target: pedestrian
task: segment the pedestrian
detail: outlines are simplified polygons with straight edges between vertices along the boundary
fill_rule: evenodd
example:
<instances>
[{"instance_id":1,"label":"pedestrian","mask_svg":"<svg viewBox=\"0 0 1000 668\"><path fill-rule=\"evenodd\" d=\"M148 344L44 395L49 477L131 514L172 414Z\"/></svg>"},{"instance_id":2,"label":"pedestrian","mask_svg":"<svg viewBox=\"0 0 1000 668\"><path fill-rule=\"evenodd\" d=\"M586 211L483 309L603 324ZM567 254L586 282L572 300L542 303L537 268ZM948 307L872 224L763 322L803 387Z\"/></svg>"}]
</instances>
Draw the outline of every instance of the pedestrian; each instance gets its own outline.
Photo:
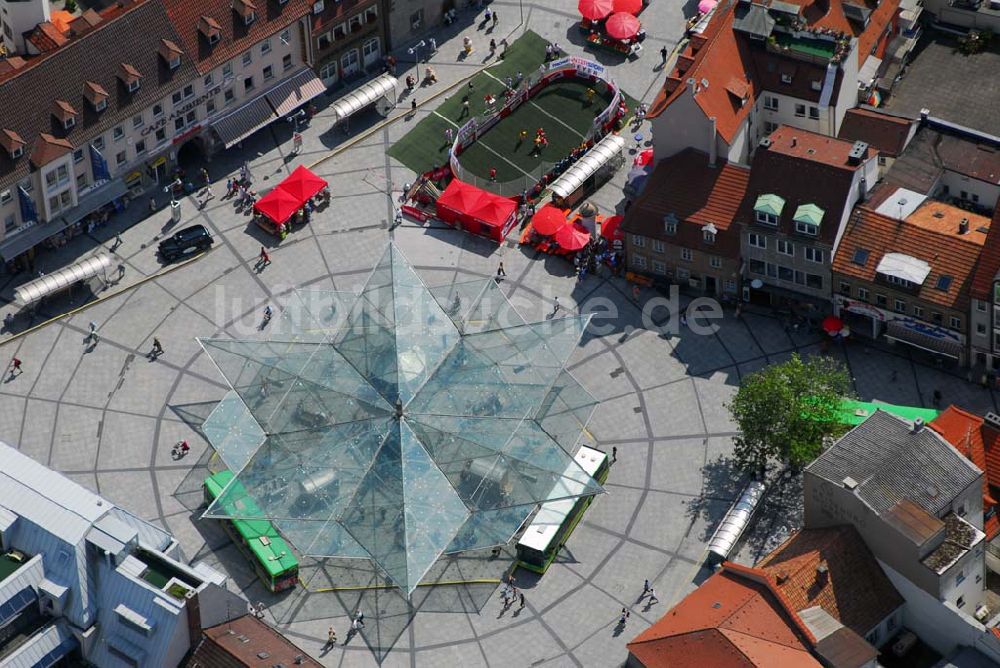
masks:
<instances>
[{"instance_id":1,"label":"pedestrian","mask_svg":"<svg viewBox=\"0 0 1000 668\"><path fill-rule=\"evenodd\" d=\"M648 579L645 579L643 589L642 596L645 596L646 593L650 591L650 584Z\"/></svg>"},{"instance_id":2,"label":"pedestrian","mask_svg":"<svg viewBox=\"0 0 1000 668\"><path fill-rule=\"evenodd\" d=\"M149 212L151 213L155 213L157 208L155 198L151 197L149 203Z\"/></svg>"},{"instance_id":3,"label":"pedestrian","mask_svg":"<svg viewBox=\"0 0 1000 668\"><path fill-rule=\"evenodd\" d=\"M475 88L474 83L471 79L468 83L468 91L470 95L473 93Z\"/></svg>"},{"instance_id":4,"label":"pedestrian","mask_svg":"<svg viewBox=\"0 0 1000 668\"><path fill-rule=\"evenodd\" d=\"M647 604L651 604L654 602L659 602L655 592L654 588L650 587L648 591L649 595L648 599Z\"/></svg>"},{"instance_id":5,"label":"pedestrian","mask_svg":"<svg viewBox=\"0 0 1000 668\"><path fill-rule=\"evenodd\" d=\"M527 138L529 132L525 129L521 129L518 135L517 146L521 145Z\"/></svg>"},{"instance_id":6,"label":"pedestrian","mask_svg":"<svg viewBox=\"0 0 1000 668\"><path fill-rule=\"evenodd\" d=\"M489 178L491 182L496 182L496 177L497 171L495 167L491 167L489 170Z\"/></svg>"},{"instance_id":7,"label":"pedestrian","mask_svg":"<svg viewBox=\"0 0 1000 668\"><path fill-rule=\"evenodd\" d=\"M496 28L498 24L498 12L494 10L493 12L492 19L492 25L495 29Z\"/></svg>"},{"instance_id":8,"label":"pedestrian","mask_svg":"<svg viewBox=\"0 0 1000 668\"><path fill-rule=\"evenodd\" d=\"M210 178L207 169L203 167L200 171L201 177L202 175L203 183L207 186L210 182Z\"/></svg>"},{"instance_id":9,"label":"pedestrian","mask_svg":"<svg viewBox=\"0 0 1000 668\"><path fill-rule=\"evenodd\" d=\"M463 101L463 107L461 115L462 117L470 115L470 102L467 96Z\"/></svg>"},{"instance_id":10,"label":"pedestrian","mask_svg":"<svg viewBox=\"0 0 1000 668\"><path fill-rule=\"evenodd\" d=\"M155 358L163 354L163 348L159 339L154 335L152 345L152 353Z\"/></svg>"},{"instance_id":11,"label":"pedestrian","mask_svg":"<svg viewBox=\"0 0 1000 668\"><path fill-rule=\"evenodd\" d=\"M261 248L258 260L257 266L264 267L268 266L271 262L269 255L265 248L266 247L261 246Z\"/></svg>"},{"instance_id":12,"label":"pedestrian","mask_svg":"<svg viewBox=\"0 0 1000 668\"><path fill-rule=\"evenodd\" d=\"M497 48L497 45L495 39L491 39L489 43L489 48L491 56L492 55L494 54Z\"/></svg>"},{"instance_id":13,"label":"pedestrian","mask_svg":"<svg viewBox=\"0 0 1000 668\"><path fill-rule=\"evenodd\" d=\"M546 44L545 51L545 61L547 62L551 60L552 60L552 48L551 44Z\"/></svg>"},{"instance_id":14,"label":"pedestrian","mask_svg":"<svg viewBox=\"0 0 1000 668\"><path fill-rule=\"evenodd\" d=\"M502 277L506 277L506 274L503 262L501 261L498 266L497 272L497 276L498 278Z\"/></svg>"},{"instance_id":15,"label":"pedestrian","mask_svg":"<svg viewBox=\"0 0 1000 668\"><path fill-rule=\"evenodd\" d=\"M612 462L616 462L617 460L617 446L613 446L612 451Z\"/></svg>"},{"instance_id":16,"label":"pedestrian","mask_svg":"<svg viewBox=\"0 0 1000 668\"><path fill-rule=\"evenodd\" d=\"M16 357L13 357L11 363L11 375L12 379L15 375L19 375L23 372L22 367L22 363L20 359Z\"/></svg>"},{"instance_id":17,"label":"pedestrian","mask_svg":"<svg viewBox=\"0 0 1000 668\"><path fill-rule=\"evenodd\" d=\"M97 326L96 322L92 321L89 324L89 338L95 343L98 341Z\"/></svg>"},{"instance_id":18,"label":"pedestrian","mask_svg":"<svg viewBox=\"0 0 1000 668\"><path fill-rule=\"evenodd\" d=\"M453 137L454 133L452 127L445 128L445 135L447 144L451 144L453 141Z\"/></svg>"},{"instance_id":19,"label":"pedestrian","mask_svg":"<svg viewBox=\"0 0 1000 668\"><path fill-rule=\"evenodd\" d=\"M411 99L411 113L415 113L417 109L417 101L415 98Z\"/></svg>"},{"instance_id":20,"label":"pedestrian","mask_svg":"<svg viewBox=\"0 0 1000 668\"><path fill-rule=\"evenodd\" d=\"M664 45L660 50L662 65L665 65L668 57L669 52L667 46Z\"/></svg>"},{"instance_id":21,"label":"pedestrian","mask_svg":"<svg viewBox=\"0 0 1000 668\"><path fill-rule=\"evenodd\" d=\"M560 305L558 296L554 296L554 305L552 314L554 315L557 314L560 309Z\"/></svg>"},{"instance_id":22,"label":"pedestrian","mask_svg":"<svg viewBox=\"0 0 1000 668\"><path fill-rule=\"evenodd\" d=\"M619 621L619 625L624 627L630 615L629 611L625 608L622 608L620 615Z\"/></svg>"},{"instance_id":23,"label":"pedestrian","mask_svg":"<svg viewBox=\"0 0 1000 668\"><path fill-rule=\"evenodd\" d=\"M122 245L123 241L120 232L116 232L115 239L112 250L116 250Z\"/></svg>"},{"instance_id":24,"label":"pedestrian","mask_svg":"<svg viewBox=\"0 0 1000 668\"><path fill-rule=\"evenodd\" d=\"M523 591L521 593L520 591L519 609L523 609L525 606L525 597Z\"/></svg>"},{"instance_id":25,"label":"pedestrian","mask_svg":"<svg viewBox=\"0 0 1000 668\"><path fill-rule=\"evenodd\" d=\"M484 24L490 22L492 15L491 10L487 9L484 14Z\"/></svg>"},{"instance_id":26,"label":"pedestrian","mask_svg":"<svg viewBox=\"0 0 1000 668\"><path fill-rule=\"evenodd\" d=\"M334 629L331 625L328 630L328 634L327 645L330 646L335 645L337 641L336 634Z\"/></svg>"}]
</instances>

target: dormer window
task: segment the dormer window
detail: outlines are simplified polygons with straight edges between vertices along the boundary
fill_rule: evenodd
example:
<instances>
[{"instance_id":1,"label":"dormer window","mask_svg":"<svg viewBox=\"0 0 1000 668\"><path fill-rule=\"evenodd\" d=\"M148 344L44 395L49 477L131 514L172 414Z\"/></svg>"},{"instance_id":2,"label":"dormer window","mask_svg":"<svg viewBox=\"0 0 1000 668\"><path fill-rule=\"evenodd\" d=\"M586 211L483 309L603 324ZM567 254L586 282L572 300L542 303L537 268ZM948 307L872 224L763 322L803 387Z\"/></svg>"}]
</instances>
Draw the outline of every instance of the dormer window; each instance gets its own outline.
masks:
<instances>
[{"instance_id":1,"label":"dormer window","mask_svg":"<svg viewBox=\"0 0 1000 668\"><path fill-rule=\"evenodd\" d=\"M24 151L25 142L15 131L8 129L0 129L0 144L8 153L12 159L16 159L22 156Z\"/></svg>"},{"instance_id":2,"label":"dormer window","mask_svg":"<svg viewBox=\"0 0 1000 668\"><path fill-rule=\"evenodd\" d=\"M202 15L199 19L198 24L198 32L205 38L209 45L215 45L221 38L221 25L211 17Z\"/></svg>"},{"instance_id":3,"label":"dormer window","mask_svg":"<svg viewBox=\"0 0 1000 668\"><path fill-rule=\"evenodd\" d=\"M68 130L75 126L75 117L70 117L63 120L63 125L64 129Z\"/></svg>"},{"instance_id":4,"label":"dormer window","mask_svg":"<svg viewBox=\"0 0 1000 668\"><path fill-rule=\"evenodd\" d=\"M678 224L678 220L674 214L670 213L664 217L664 230L666 234L671 235L676 235L677 231Z\"/></svg>"},{"instance_id":5,"label":"dormer window","mask_svg":"<svg viewBox=\"0 0 1000 668\"><path fill-rule=\"evenodd\" d=\"M797 233L813 236L817 235L825 212L823 209L814 204L804 204L797 208L794 216L795 228Z\"/></svg>"},{"instance_id":6,"label":"dormer window","mask_svg":"<svg viewBox=\"0 0 1000 668\"><path fill-rule=\"evenodd\" d=\"M56 100L54 104L53 114L65 130L69 130L75 126L77 113L73 106L67 102L62 100Z\"/></svg>"},{"instance_id":7,"label":"dormer window","mask_svg":"<svg viewBox=\"0 0 1000 668\"><path fill-rule=\"evenodd\" d=\"M129 93L133 93L139 90L141 83L142 74L133 66L127 63L121 63L118 75L122 82L126 87Z\"/></svg>"},{"instance_id":8,"label":"dormer window","mask_svg":"<svg viewBox=\"0 0 1000 668\"><path fill-rule=\"evenodd\" d=\"M754 207L755 219L757 223L773 226L779 225L781 212L785 204L785 200L781 197L775 194L762 194L756 199Z\"/></svg>"},{"instance_id":9,"label":"dormer window","mask_svg":"<svg viewBox=\"0 0 1000 668\"><path fill-rule=\"evenodd\" d=\"M703 226L702 231L703 237L703 241L708 244L714 244L716 239L717 229L715 225L711 223L706 224L708 225Z\"/></svg>"},{"instance_id":10,"label":"dormer window","mask_svg":"<svg viewBox=\"0 0 1000 668\"><path fill-rule=\"evenodd\" d=\"M10 155L12 159L16 159L22 156L24 151L23 146L18 146L11 151L10 150Z\"/></svg>"},{"instance_id":11,"label":"dormer window","mask_svg":"<svg viewBox=\"0 0 1000 668\"><path fill-rule=\"evenodd\" d=\"M784 74L784 73L780 75L781 81L784 84L791 84L792 82L792 76L789 74Z\"/></svg>"},{"instance_id":12,"label":"dormer window","mask_svg":"<svg viewBox=\"0 0 1000 668\"><path fill-rule=\"evenodd\" d=\"M109 96L107 92L101 85L91 81L87 81L84 85L84 96L94 109L95 111L100 112L104 110L107 106L107 100Z\"/></svg>"},{"instance_id":13,"label":"dormer window","mask_svg":"<svg viewBox=\"0 0 1000 668\"><path fill-rule=\"evenodd\" d=\"M100 112L106 109L107 105L107 101L106 98L103 98L94 103L94 107L95 111Z\"/></svg>"},{"instance_id":14,"label":"dormer window","mask_svg":"<svg viewBox=\"0 0 1000 668\"><path fill-rule=\"evenodd\" d=\"M169 40L161 39L158 51L161 57L167 65L170 70L179 69L181 56L183 52L177 44Z\"/></svg>"},{"instance_id":15,"label":"dormer window","mask_svg":"<svg viewBox=\"0 0 1000 668\"><path fill-rule=\"evenodd\" d=\"M234 11L242 18L244 25L249 26L256 20L256 7L251 0L234 0L233 7Z\"/></svg>"}]
</instances>

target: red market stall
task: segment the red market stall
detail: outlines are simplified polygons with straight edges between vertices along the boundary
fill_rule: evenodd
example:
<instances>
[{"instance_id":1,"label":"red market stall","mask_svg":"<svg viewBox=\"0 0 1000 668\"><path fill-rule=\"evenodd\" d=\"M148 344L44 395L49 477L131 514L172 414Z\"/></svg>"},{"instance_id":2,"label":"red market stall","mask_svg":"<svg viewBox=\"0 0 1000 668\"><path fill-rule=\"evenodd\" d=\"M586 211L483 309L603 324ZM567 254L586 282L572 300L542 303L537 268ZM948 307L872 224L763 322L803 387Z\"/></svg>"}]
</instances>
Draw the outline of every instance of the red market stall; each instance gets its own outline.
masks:
<instances>
[{"instance_id":1,"label":"red market stall","mask_svg":"<svg viewBox=\"0 0 1000 668\"><path fill-rule=\"evenodd\" d=\"M300 221L307 220L307 216L300 213L309 201L327 188L328 183L303 166L299 166L280 184L254 204L254 221L262 228L282 238L287 234L295 215Z\"/></svg>"},{"instance_id":2,"label":"red market stall","mask_svg":"<svg viewBox=\"0 0 1000 668\"><path fill-rule=\"evenodd\" d=\"M475 187L458 179L453 179L436 202L437 216L443 221L468 232L490 238L501 244L517 221L517 205L512 200Z\"/></svg>"}]
</instances>

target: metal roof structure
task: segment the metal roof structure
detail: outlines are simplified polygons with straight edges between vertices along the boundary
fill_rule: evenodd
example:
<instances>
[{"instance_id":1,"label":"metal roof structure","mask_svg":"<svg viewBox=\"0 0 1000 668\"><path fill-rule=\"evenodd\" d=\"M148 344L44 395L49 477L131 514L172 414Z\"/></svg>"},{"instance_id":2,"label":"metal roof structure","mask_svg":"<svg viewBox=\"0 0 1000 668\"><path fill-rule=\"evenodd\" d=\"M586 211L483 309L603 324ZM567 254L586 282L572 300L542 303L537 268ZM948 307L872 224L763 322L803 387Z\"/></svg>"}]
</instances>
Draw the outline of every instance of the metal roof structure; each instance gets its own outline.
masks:
<instances>
[{"instance_id":1,"label":"metal roof structure","mask_svg":"<svg viewBox=\"0 0 1000 668\"><path fill-rule=\"evenodd\" d=\"M626 140L621 136L616 134L608 134L595 145L581 158L554 181L550 187L551 191L558 196L566 197L573 193L604 166L614 162L617 158L620 163Z\"/></svg>"},{"instance_id":2,"label":"metal roof structure","mask_svg":"<svg viewBox=\"0 0 1000 668\"><path fill-rule=\"evenodd\" d=\"M766 485L760 481L750 481L744 489L739 499L729 510L716 530L709 544L708 551L722 561L727 559L755 513L766 491Z\"/></svg>"},{"instance_id":3,"label":"metal roof structure","mask_svg":"<svg viewBox=\"0 0 1000 668\"><path fill-rule=\"evenodd\" d=\"M360 110L377 101L395 89L398 80L390 74L386 73L359 86L342 96L330 107L334 117L334 123L340 122Z\"/></svg>"},{"instance_id":4,"label":"metal roof structure","mask_svg":"<svg viewBox=\"0 0 1000 668\"><path fill-rule=\"evenodd\" d=\"M367 558L408 597L440 556L506 544L540 502L598 494L603 489L567 450L574 448L597 402L563 369L589 322L589 314L526 324L491 279L433 290L425 286L394 244L390 244L359 294L296 292L272 327L269 340L200 339L201 344L233 389L206 421L204 431L234 477L205 512L204 517L270 520L303 556Z\"/></svg>"},{"instance_id":5,"label":"metal roof structure","mask_svg":"<svg viewBox=\"0 0 1000 668\"><path fill-rule=\"evenodd\" d=\"M35 302L49 295L69 287L78 282L106 273L107 268L111 266L111 258L106 255L96 255L60 269L54 273L42 276L20 286L15 289L15 299L22 306Z\"/></svg>"},{"instance_id":6,"label":"metal roof structure","mask_svg":"<svg viewBox=\"0 0 1000 668\"><path fill-rule=\"evenodd\" d=\"M856 482L855 494L880 515L884 515L900 500L908 498L936 517L960 494L984 474L932 429L924 428L915 429L912 424L879 409L861 424L846 434L808 466L804 470L842 487L847 477Z\"/></svg>"}]
</instances>

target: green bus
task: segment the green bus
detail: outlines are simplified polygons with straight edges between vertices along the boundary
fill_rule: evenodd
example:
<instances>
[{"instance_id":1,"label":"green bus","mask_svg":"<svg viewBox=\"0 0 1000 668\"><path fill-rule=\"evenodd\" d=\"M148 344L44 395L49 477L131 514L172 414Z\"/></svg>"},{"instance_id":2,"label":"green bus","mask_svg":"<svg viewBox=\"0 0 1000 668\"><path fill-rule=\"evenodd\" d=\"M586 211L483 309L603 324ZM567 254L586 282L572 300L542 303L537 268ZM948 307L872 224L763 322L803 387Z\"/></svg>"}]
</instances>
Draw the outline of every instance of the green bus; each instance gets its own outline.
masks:
<instances>
[{"instance_id":1,"label":"green bus","mask_svg":"<svg viewBox=\"0 0 1000 668\"><path fill-rule=\"evenodd\" d=\"M255 570L269 591L276 592L295 587L297 582L299 566L298 561L287 544L270 522L266 520L225 520L223 525L237 546L254 565ZM223 470L206 478L204 484L204 495L206 503L211 504L234 478L232 472ZM250 495L239 495L244 512L254 514L260 512ZM242 484L236 480L234 491L242 491ZM234 509L226 507L226 511L231 513Z\"/></svg>"},{"instance_id":2,"label":"green bus","mask_svg":"<svg viewBox=\"0 0 1000 668\"><path fill-rule=\"evenodd\" d=\"M530 525L526 528L517 544L517 566L539 573L545 573L595 497L589 496L574 498L557 498L566 494L568 483L562 483L551 493L559 500L547 501L542 504ZM607 479L609 469L608 453L586 446L582 446L570 468L580 467L601 484Z\"/></svg>"}]
</instances>

